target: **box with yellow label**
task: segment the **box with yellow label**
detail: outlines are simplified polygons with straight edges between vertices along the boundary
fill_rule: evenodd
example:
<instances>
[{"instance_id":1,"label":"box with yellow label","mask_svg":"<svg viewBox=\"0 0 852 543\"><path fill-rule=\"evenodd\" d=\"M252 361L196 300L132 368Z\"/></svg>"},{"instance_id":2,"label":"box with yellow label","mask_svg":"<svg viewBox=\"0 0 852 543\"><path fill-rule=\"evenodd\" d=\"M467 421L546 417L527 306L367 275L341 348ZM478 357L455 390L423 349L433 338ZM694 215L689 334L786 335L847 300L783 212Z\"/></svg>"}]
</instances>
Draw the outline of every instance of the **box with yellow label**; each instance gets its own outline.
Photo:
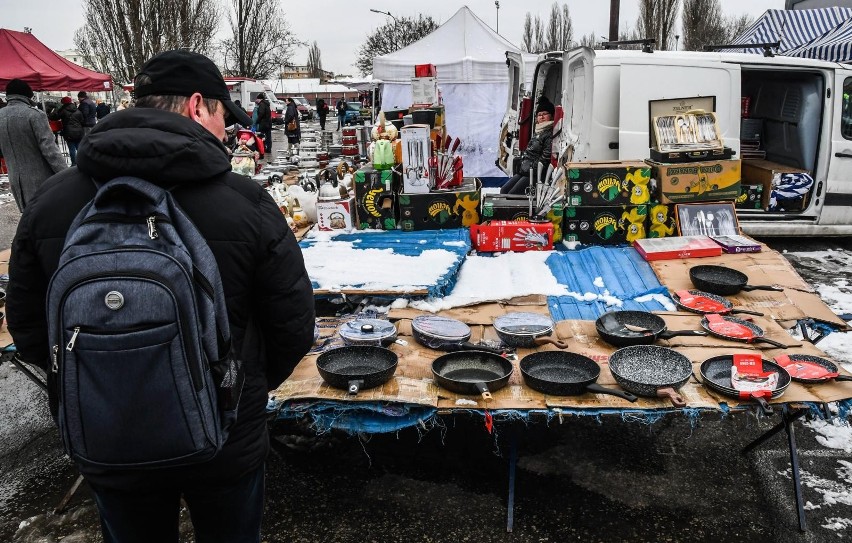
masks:
<instances>
[{"instance_id":1,"label":"box with yellow label","mask_svg":"<svg viewBox=\"0 0 852 543\"><path fill-rule=\"evenodd\" d=\"M660 193L660 202L665 203L681 203L707 201L735 200L740 196L741 180L741 160L718 160L713 161L673 164L665 164L648 161L652 168L652 177L658 182Z\"/></svg>"},{"instance_id":2,"label":"box with yellow label","mask_svg":"<svg viewBox=\"0 0 852 543\"><path fill-rule=\"evenodd\" d=\"M566 207L564 211L563 234L564 241L574 241L590 245L609 245L631 243L637 239L647 238L647 223L648 205L593 206Z\"/></svg>"},{"instance_id":3,"label":"box with yellow label","mask_svg":"<svg viewBox=\"0 0 852 543\"><path fill-rule=\"evenodd\" d=\"M399 223L402 229L407 231L443 229L468 227L480 223L480 216L481 182L479 178L464 178L462 185L452 190L435 191L424 194L398 194Z\"/></svg>"},{"instance_id":4,"label":"box with yellow label","mask_svg":"<svg viewBox=\"0 0 852 543\"><path fill-rule=\"evenodd\" d=\"M567 206L608 205L630 204L635 205L647 204L651 199L654 189L651 178L651 167L642 161L610 161L608 162L593 162L571 163L566 165L568 193Z\"/></svg>"}]
</instances>

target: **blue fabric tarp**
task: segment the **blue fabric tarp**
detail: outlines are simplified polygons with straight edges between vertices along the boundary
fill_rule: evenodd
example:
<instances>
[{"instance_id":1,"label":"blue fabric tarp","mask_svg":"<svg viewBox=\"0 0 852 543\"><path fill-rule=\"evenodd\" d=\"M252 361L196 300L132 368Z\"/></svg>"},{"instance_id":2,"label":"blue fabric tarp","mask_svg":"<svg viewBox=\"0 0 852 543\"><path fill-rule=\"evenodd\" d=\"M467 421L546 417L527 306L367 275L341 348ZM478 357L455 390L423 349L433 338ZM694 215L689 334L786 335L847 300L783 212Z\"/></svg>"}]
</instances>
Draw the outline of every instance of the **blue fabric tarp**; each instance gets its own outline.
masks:
<instances>
[{"instance_id":1,"label":"blue fabric tarp","mask_svg":"<svg viewBox=\"0 0 852 543\"><path fill-rule=\"evenodd\" d=\"M427 250L442 249L456 254L457 258L451 267L432 285L427 285L428 296L439 297L448 294L456 283L459 269L471 247L470 233L467 228L407 232L403 231L367 231L336 235L332 241L352 243L353 247L359 249L391 249L395 253L408 256L418 256ZM328 240L303 239L299 244L303 249L310 247L316 243L327 243ZM313 289L319 288L318 283L312 282ZM350 285L356 288L363 285ZM400 297L405 297L401 292Z\"/></svg>"},{"instance_id":2,"label":"blue fabric tarp","mask_svg":"<svg viewBox=\"0 0 852 543\"><path fill-rule=\"evenodd\" d=\"M657 311L667 309L662 303L652 298L641 302L634 300L651 294L668 296L668 290L659 283L650 265L631 247L591 247L579 250L554 252L547 260L547 264L556 279L578 296L548 296L549 310L555 321L572 319L593 320L605 312L618 309L627 310Z\"/></svg>"},{"instance_id":3,"label":"blue fabric tarp","mask_svg":"<svg viewBox=\"0 0 852 543\"><path fill-rule=\"evenodd\" d=\"M731 44L747 44L781 42L776 53L784 55L805 56L827 60L840 61L836 59L804 54L810 45L826 37L838 36L839 27L852 17L852 8L832 7L816 9L794 10L768 10L737 38ZM742 52L762 54L763 50L756 48L744 48Z\"/></svg>"}]
</instances>

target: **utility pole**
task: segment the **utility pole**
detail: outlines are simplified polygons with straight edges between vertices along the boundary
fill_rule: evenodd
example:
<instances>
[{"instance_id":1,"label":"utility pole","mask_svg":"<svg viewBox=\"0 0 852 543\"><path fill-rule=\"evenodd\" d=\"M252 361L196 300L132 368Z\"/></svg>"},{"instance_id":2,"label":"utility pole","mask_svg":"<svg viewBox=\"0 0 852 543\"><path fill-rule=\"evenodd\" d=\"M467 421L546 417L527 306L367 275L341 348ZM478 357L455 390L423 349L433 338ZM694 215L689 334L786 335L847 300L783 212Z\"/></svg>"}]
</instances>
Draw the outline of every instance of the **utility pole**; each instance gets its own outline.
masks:
<instances>
[{"instance_id":1,"label":"utility pole","mask_svg":"<svg viewBox=\"0 0 852 543\"><path fill-rule=\"evenodd\" d=\"M618 41L619 37L618 30L619 22L620 0L610 0L610 14L609 37L609 41Z\"/></svg>"},{"instance_id":2,"label":"utility pole","mask_svg":"<svg viewBox=\"0 0 852 543\"><path fill-rule=\"evenodd\" d=\"M499 35L499 14L500 4L499 0L495 0L496 12L496 31Z\"/></svg>"}]
</instances>

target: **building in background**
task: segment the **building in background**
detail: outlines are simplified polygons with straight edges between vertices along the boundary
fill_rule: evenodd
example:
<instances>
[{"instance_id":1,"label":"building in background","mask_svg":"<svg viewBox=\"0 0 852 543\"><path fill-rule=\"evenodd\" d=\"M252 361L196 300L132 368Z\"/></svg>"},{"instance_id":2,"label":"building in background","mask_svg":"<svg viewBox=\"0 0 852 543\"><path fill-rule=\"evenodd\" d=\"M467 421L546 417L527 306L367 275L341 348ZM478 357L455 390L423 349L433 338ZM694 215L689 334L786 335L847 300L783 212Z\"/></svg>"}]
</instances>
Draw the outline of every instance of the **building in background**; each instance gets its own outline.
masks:
<instances>
[{"instance_id":1,"label":"building in background","mask_svg":"<svg viewBox=\"0 0 852 543\"><path fill-rule=\"evenodd\" d=\"M67 49L65 50L56 50L55 52L67 60L88 69L95 70L94 66L86 62L82 54L78 50L74 49Z\"/></svg>"},{"instance_id":2,"label":"building in background","mask_svg":"<svg viewBox=\"0 0 852 543\"><path fill-rule=\"evenodd\" d=\"M289 66L283 66L280 75L280 79L315 79L307 65L295 66L294 64ZM319 80L324 83L331 79L334 79L335 76L333 72L325 70L320 70L320 75Z\"/></svg>"}]
</instances>

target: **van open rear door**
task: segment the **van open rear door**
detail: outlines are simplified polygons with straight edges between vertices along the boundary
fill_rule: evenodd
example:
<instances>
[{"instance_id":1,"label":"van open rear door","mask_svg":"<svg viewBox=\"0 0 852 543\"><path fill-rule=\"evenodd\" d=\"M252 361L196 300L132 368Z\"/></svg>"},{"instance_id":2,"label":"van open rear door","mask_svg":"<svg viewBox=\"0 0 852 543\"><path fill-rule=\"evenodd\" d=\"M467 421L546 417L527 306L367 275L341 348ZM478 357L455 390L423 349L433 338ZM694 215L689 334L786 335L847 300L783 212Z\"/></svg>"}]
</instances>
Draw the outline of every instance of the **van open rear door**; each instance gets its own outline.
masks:
<instances>
[{"instance_id":1,"label":"van open rear door","mask_svg":"<svg viewBox=\"0 0 852 543\"><path fill-rule=\"evenodd\" d=\"M562 77L562 93L561 104L563 116L554 128L553 148L559 157L565 156L567 161L583 161L589 159L590 149L589 139L592 121L593 81L593 62L595 54L591 48L581 47L567 51L563 54Z\"/></svg>"},{"instance_id":2,"label":"van open rear door","mask_svg":"<svg viewBox=\"0 0 852 543\"><path fill-rule=\"evenodd\" d=\"M818 199L820 194L824 195L823 207L820 215L819 224L834 225L852 225L852 70L837 68L835 72L834 86L831 93L832 122L831 149L827 179L827 188L817 187L814 194Z\"/></svg>"},{"instance_id":3,"label":"van open rear door","mask_svg":"<svg viewBox=\"0 0 852 543\"><path fill-rule=\"evenodd\" d=\"M508 95L505 113L501 123L501 129L499 134L498 157L497 166L510 176L514 174L513 159L516 150L521 151L518 147L518 138L519 114L524 94L525 81L524 68L524 60L520 52L507 51L506 55L509 80Z\"/></svg>"}]
</instances>

